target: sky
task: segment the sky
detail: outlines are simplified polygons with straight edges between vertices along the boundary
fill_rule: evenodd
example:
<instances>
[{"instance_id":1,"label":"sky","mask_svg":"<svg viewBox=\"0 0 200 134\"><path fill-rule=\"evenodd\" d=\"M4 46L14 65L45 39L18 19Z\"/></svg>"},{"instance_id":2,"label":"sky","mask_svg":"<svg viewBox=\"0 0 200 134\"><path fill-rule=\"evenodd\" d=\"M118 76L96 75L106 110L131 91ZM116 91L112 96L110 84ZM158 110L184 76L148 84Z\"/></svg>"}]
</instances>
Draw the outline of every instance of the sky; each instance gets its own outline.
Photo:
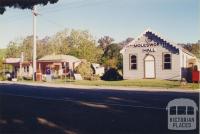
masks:
<instances>
[{"instance_id":1,"label":"sky","mask_svg":"<svg viewBox=\"0 0 200 134\"><path fill-rule=\"evenodd\" d=\"M198 26L200 26L200 19L199 15L200 11L198 0L59 0L59 2L53 5L41 6L37 6L38 13L40 14L37 18L37 35L41 38L53 35L57 32L64 30L65 28L72 29L88 30L94 37L97 41L101 37L108 35L114 38L116 42L122 41L129 37L135 38L148 28L161 34L171 41L178 43L192 43L200 40L200 30ZM26 10L7 8L7 11L2 15L0 15L0 48L5 48L10 41L18 40L30 35L32 35L32 24L33 19L31 10Z\"/></svg>"}]
</instances>

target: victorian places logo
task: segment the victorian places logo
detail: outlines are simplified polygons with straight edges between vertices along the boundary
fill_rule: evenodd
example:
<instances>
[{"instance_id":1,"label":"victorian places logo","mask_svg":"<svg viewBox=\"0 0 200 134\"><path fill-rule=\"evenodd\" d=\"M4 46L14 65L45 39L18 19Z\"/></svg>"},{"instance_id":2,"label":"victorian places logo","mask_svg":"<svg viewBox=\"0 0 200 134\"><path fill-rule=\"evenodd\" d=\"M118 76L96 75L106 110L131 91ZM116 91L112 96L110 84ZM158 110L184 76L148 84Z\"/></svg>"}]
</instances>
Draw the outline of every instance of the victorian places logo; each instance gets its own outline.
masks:
<instances>
[{"instance_id":1,"label":"victorian places logo","mask_svg":"<svg viewBox=\"0 0 200 134\"><path fill-rule=\"evenodd\" d=\"M195 130L197 122L196 123L197 118L197 114L198 108L196 104L193 100L180 98L181 99L175 99L169 102L166 108L166 109L168 112L168 129L171 130Z\"/></svg>"}]
</instances>

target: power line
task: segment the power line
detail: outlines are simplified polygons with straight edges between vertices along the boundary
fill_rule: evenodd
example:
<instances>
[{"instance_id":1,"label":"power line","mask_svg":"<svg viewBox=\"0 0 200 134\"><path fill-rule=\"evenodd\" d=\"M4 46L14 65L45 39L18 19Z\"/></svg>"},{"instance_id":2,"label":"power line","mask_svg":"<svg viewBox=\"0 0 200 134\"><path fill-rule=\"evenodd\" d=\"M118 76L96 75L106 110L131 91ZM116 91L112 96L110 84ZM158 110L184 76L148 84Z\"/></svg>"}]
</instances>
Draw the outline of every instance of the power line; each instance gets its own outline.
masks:
<instances>
[{"instance_id":1,"label":"power line","mask_svg":"<svg viewBox=\"0 0 200 134\"><path fill-rule=\"evenodd\" d=\"M55 25L61 28L65 28L65 26L58 23L48 18L43 16L44 15L40 15L40 19L41 18L47 22Z\"/></svg>"},{"instance_id":2,"label":"power line","mask_svg":"<svg viewBox=\"0 0 200 134\"><path fill-rule=\"evenodd\" d=\"M53 10L55 9L51 10L49 10L48 13L54 13L69 10L67 9L71 9L75 8L73 9L77 8L90 6L99 5L101 3L103 3L108 0L103 0L99 1L101 0L95 0L97 1L86 2L88 3L83 3L78 5L72 6L66 6L62 8L57 9ZM97 3L98 1L98 5Z\"/></svg>"},{"instance_id":3,"label":"power line","mask_svg":"<svg viewBox=\"0 0 200 134\"><path fill-rule=\"evenodd\" d=\"M56 8L51 9L41 10L41 13L45 14L48 13L52 13L50 14L54 13L68 10L69 9L84 7L95 5L96 5L98 1L98 4L106 1L108 0L97 0L88 2L88 0L85 4L85 0L80 0L78 1L73 2L69 2L65 4L64 3L64 7L56 9ZM23 21L25 19L30 19L28 18L32 19L31 18L30 16L29 18L29 14L21 17L17 16L17 14L12 16L7 16L10 18L12 18L7 20L4 19L6 23L15 23L17 21ZM79 3L82 2L84 2L78 5L74 5L74 4Z\"/></svg>"},{"instance_id":4,"label":"power line","mask_svg":"<svg viewBox=\"0 0 200 134\"><path fill-rule=\"evenodd\" d=\"M20 17L18 19L18 17L10 19L11 20L5 21L7 24L14 23L20 21L22 21L26 19L32 19L28 16L24 16Z\"/></svg>"},{"instance_id":5,"label":"power line","mask_svg":"<svg viewBox=\"0 0 200 134\"><path fill-rule=\"evenodd\" d=\"M1 18L1 15L4 19L3 20L7 22L8 21L13 21L17 19L22 17L23 18L30 16L31 10L23 10L23 14L20 12L19 11L13 12L12 12L11 16L9 13L8 15L6 14L0 15ZM27 11L29 12L24 12Z\"/></svg>"},{"instance_id":6,"label":"power line","mask_svg":"<svg viewBox=\"0 0 200 134\"><path fill-rule=\"evenodd\" d=\"M7 15L8 19L4 19L5 22L8 23L18 21L20 21L26 18L29 18L30 16L30 14L27 15L27 14L24 16L19 16L19 13L13 12L12 15L8 15L8 17ZM70 2L69 4L72 4L77 2L78 1L74 2ZM46 11L47 10L48 12L49 9L44 10L46 9L40 11ZM85 0L80 0L83 1ZM66 5L68 4L67 2ZM38 8L41 9L43 8ZM50 10L52 10L51 8ZM54 9L55 9L55 8L54 7Z\"/></svg>"},{"instance_id":7,"label":"power line","mask_svg":"<svg viewBox=\"0 0 200 134\"><path fill-rule=\"evenodd\" d=\"M85 0L80 0L78 1L68 2L61 5L62 6L67 6L77 4L75 3L85 2ZM53 10L50 8L45 8L47 9L41 8L39 8L39 9L42 13L44 11ZM52 9L56 9L59 8L60 10L60 6L57 6L57 8L55 7ZM55 6L57 5L53 5L51 6ZM40 9L41 9L42 10L40 10Z\"/></svg>"},{"instance_id":8,"label":"power line","mask_svg":"<svg viewBox=\"0 0 200 134\"><path fill-rule=\"evenodd\" d=\"M20 14L20 17L19 14L17 15L18 14L10 16L5 16L9 19L3 19L4 22L9 23L15 23L17 21L21 21L25 19L29 19L30 18L31 20L30 13L32 12L27 13L29 14Z\"/></svg>"}]
</instances>

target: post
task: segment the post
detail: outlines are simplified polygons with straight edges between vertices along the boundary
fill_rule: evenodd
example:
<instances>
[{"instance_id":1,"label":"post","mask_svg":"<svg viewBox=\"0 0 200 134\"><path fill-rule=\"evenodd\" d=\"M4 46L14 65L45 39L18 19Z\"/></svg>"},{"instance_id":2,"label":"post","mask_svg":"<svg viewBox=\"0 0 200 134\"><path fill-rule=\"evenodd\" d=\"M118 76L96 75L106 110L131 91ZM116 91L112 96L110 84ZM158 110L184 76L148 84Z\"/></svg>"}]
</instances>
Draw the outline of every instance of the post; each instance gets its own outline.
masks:
<instances>
[{"instance_id":1,"label":"post","mask_svg":"<svg viewBox=\"0 0 200 134\"><path fill-rule=\"evenodd\" d=\"M21 57L20 62L20 80L24 81L23 80L23 78L22 74L23 76L22 69L22 65L24 61L24 52L21 52L21 56L20 59Z\"/></svg>"},{"instance_id":2,"label":"post","mask_svg":"<svg viewBox=\"0 0 200 134\"><path fill-rule=\"evenodd\" d=\"M67 66L66 68L67 64L68 63L64 62L65 70L65 84L67 81L67 76L66 78L67 72Z\"/></svg>"},{"instance_id":3,"label":"post","mask_svg":"<svg viewBox=\"0 0 200 134\"><path fill-rule=\"evenodd\" d=\"M34 6L33 9L33 81L36 81L36 76L37 64L36 66L37 62L36 64L36 56L37 58L36 53L37 55L36 51L37 50L36 46L37 48L36 44L37 46L36 39L36 17L37 15L36 10L36 6Z\"/></svg>"}]
</instances>

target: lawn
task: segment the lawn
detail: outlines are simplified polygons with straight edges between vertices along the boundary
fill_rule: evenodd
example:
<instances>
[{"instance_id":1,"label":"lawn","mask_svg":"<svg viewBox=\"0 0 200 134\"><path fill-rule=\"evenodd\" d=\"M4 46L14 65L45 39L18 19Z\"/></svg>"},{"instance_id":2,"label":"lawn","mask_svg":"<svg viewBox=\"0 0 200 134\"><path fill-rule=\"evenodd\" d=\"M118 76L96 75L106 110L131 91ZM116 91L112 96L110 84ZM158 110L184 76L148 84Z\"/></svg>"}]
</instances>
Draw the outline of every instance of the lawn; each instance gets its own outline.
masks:
<instances>
[{"instance_id":1,"label":"lawn","mask_svg":"<svg viewBox=\"0 0 200 134\"><path fill-rule=\"evenodd\" d=\"M170 81L164 80L146 79L140 79L138 80L131 80L113 81L104 81L100 80L96 81L86 81L88 80L76 81L73 80L69 81L68 79L67 83L69 83L77 85L97 86L105 86L110 87L114 86L125 87L145 87L162 88L175 88L192 89L198 89L200 88L199 84L195 83L189 83L184 86L180 84L180 81ZM57 80L52 83L65 83L65 81L63 80Z\"/></svg>"}]
</instances>

